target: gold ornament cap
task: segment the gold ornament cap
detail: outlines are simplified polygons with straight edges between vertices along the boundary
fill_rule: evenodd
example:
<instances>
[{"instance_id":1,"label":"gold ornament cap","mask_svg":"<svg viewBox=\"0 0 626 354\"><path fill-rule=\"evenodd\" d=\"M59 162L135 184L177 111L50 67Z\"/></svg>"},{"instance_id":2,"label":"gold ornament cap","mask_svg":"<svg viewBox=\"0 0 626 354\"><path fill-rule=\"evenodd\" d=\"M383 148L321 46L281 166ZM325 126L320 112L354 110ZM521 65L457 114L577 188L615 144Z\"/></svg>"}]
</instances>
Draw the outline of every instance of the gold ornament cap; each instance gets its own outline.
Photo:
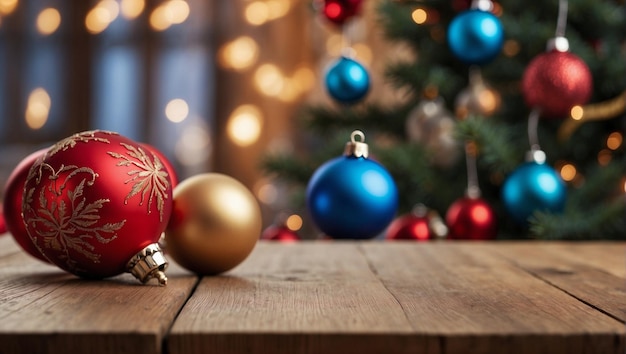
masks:
<instances>
[{"instance_id":1,"label":"gold ornament cap","mask_svg":"<svg viewBox=\"0 0 626 354\"><path fill-rule=\"evenodd\" d=\"M365 143L365 136L363 132L359 130L354 130L351 134L351 140L346 143L344 151L344 156L356 157L360 157L367 158L369 154L368 149L368 144ZM357 136L360 137L360 141L357 141Z\"/></svg>"},{"instance_id":2,"label":"gold ornament cap","mask_svg":"<svg viewBox=\"0 0 626 354\"><path fill-rule=\"evenodd\" d=\"M153 278L156 278L161 286L167 285L167 278L164 272L168 266L168 262L165 258L162 250L156 242L147 246L135 255L127 264L127 270L140 281L144 284Z\"/></svg>"}]
</instances>

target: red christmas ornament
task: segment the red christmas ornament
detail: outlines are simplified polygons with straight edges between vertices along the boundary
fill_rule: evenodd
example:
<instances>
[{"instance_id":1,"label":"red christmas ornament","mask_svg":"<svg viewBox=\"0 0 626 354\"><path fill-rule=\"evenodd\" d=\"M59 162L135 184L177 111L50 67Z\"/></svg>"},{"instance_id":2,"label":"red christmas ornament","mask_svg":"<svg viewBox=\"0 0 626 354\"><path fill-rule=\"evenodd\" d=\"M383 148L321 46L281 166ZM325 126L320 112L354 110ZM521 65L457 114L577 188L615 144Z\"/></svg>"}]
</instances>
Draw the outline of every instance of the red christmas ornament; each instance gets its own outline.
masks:
<instances>
[{"instance_id":1,"label":"red christmas ornament","mask_svg":"<svg viewBox=\"0 0 626 354\"><path fill-rule=\"evenodd\" d=\"M495 214L491 208L483 199L464 197L455 201L449 208L446 215L446 220L449 230L448 238L460 240L488 240L496 238L497 233L496 220Z\"/></svg>"},{"instance_id":2,"label":"red christmas ornament","mask_svg":"<svg viewBox=\"0 0 626 354\"><path fill-rule=\"evenodd\" d=\"M172 191L178 184L179 180L175 169L172 164L162 152L155 147L145 143L141 143L141 146L148 150L154 154L155 160L158 159L159 161L164 167L170 178L172 185L171 184Z\"/></svg>"},{"instance_id":3,"label":"red christmas ornament","mask_svg":"<svg viewBox=\"0 0 626 354\"><path fill-rule=\"evenodd\" d=\"M573 53L554 50L541 54L534 58L525 70L522 80L522 91L527 105L534 108L540 108L543 117L563 118L569 115L572 106L585 104L590 98L592 91L592 75L587 65Z\"/></svg>"},{"instance_id":4,"label":"red christmas ornament","mask_svg":"<svg viewBox=\"0 0 626 354\"><path fill-rule=\"evenodd\" d=\"M262 232L261 239L264 240L276 241L285 242L295 242L301 240L297 233L287 227L283 225L271 225Z\"/></svg>"},{"instance_id":5,"label":"red christmas ornament","mask_svg":"<svg viewBox=\"0 0 626 354\"><path fill-rule=\"evenodd\" d=\"M154 277L163 285L167 280L163 272L167 265L157 243L169 219L172 206L172 191L170 178L163 164L157 158L138 143L112 132L90 131L73 135L52 146L43 157L34 163L27 176L24 189L23 212L27 232L35 245L50 261L65 270L82 277L99 278L112 276L128 271L144 283Z\"/></svg>"},{"instance_id":6,"label":"red christmas ornament","mask_svg":"<svg viewBox=\"0 0 626 354\"><path fill-rule=\"evenodd\" d=\"M8 229L7 229L2 208L0 206L0 236L7 232Z\"/></svg>"},{"instance_id":7,"label":"red christmas ornament","mask_svg":"<svg viewBox=\"0 0 626 354\"><path fill-rule=\"evenodd\" d=\"M346 20L358 14L360 10L362 4L362 0L324 0L323 15L330 21L338 25L343 25Z\"/></svg>"},{"instance_id":8,"label":"red christmas ornament","mask_svg":"<svg viewBox=\"0 0 626 354\"><path fill-rule=\"evenodd\" d=\"M429 225L429 219L425 213L419 214L411 212L395 219L390 225L387 230L385 238L389 240L405 240L426 241L433 237Z\"/></svg>"},{"instance_id":9,"label":"red christmas ornament","mask_svg":"<svg viewBox=\"0 0 626 354\"><path fill-rule=\"evenodd\" d=\"M48 149L46 148L32 153L23 159L12 171L4 187L4 196L2 208L7 229L21 248L30 255L47 263L48 261L35 246L28 235L22 215L22 204L24 187L29 170L38 158L42 157Z\"/></svg>"}]
</instances>

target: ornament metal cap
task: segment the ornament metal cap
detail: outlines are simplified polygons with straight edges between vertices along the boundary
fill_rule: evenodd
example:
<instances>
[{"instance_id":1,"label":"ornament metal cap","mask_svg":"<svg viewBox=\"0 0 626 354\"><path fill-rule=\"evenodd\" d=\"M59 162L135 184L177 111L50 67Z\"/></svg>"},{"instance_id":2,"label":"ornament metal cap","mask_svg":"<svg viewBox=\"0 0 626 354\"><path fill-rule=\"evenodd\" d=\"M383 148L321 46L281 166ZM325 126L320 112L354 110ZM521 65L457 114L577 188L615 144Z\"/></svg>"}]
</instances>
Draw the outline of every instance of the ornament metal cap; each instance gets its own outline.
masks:
<instances>
[{"instance_id":1,"label":"ornament metal cap","mask_svg":"<svg viewBox=\"0 0 626 354\"><path fill-rule=\"evenodd\" d=\"M168 265L168 261L166 260L160 247L156 242L147 246L135 255L127 264L127 270L143 283L149 282L148 281L155 277L162 286L167 285L167 278L164 272Z\"/></svg>"},{"instance_id":2,"label":"ornament metal cap","mask_svg":"<svg viewBox=\"0 0 626 354\"><path fill-rule=\"evenodd\" d=\"M365 143L365 136L363 132L359 130L354 130L351 134L351 141L346 143L344 151L344 156L362 157L367 158L369 154L368 149L368 144ZM360 137L360 141L357 141L356 138L358 136Z\"/></svg>"},{"instance_id":3,"label":"ornament metal cap","mask_svg":"<svg viewBox=\"0 0 626 354\"><path fill-rule=\"evenodd\" d=\"M554 38L552 38L548 40L546 48L546 51L551 52L549 51L555 50L561 52L568 52L569 50L569 42L567 38L562 36L557 36Z\"/></svg>"}]
</instances>

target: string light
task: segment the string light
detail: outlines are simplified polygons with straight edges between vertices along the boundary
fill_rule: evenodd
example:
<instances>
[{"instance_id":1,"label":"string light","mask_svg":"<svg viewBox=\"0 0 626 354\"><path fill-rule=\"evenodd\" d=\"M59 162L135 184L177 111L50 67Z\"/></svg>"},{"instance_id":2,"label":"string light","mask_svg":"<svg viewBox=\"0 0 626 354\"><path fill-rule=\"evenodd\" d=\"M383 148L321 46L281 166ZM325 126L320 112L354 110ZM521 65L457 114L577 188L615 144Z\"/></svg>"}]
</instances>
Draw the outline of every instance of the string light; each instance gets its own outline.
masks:
<instances>
[{"instance_id":1,"label":"string light","mask_svg":"<svg viewBox=\"0 0 626 354\"><path fill-rule=\"evenodd\" d=\"M186 119L189 113L189 108L187 102L182 99L178 98L172 100L167 103L165 110L165 114L168 120L176 123L181 122Z\"/></svg>"},{"instance_id":2,"label":"string light","mask_svg":"<svg viewBox=\"0 0 626 354\"><path fill-rule=\"evenodd\" d=\"M0 0L0 15L8 15L12 13L15 9L18 3L18 0Z\"/></svg>"},{"instance_id":3,"label":"string light","mask_svg":"<svg viewBox=\"0 0 626 354\"><path fill-rule=\"evenodd\" d=\"M256 86L260 92L268 96L278 96L282 91L284 87L284 79L282 74L277 66L273 64L263 64L255 70L254 78Z\"/></svg>"},{"instance_id":4,"label":"string light","mask_svg":"<svg viewBox=\"0 0 626 354\"><path fill-rule=\"evenodd\" d=\"M574 165L567 163L562 166L560 170L560 174L562 179L567 182L572 181L576 177L577 171Z\"/></svg>"},{"instance_id":5,"label":"string light","mask_svg":"<svg viewBox=\"0 0 626 354\"><path fill-rule=\"evenodd\" d=\"M33 90L28 98L25 116L25 121L29 128L36 130L44 126L47 121L51 104L51 100L49 95L46 90L40 87Z\"/></svg>"},{"instance_id":6,"label":"string light","mask_svg":"<svg viewBox=\"0 0 626 354\"><path fill-rule=\"evenodd\" d=\"M253 65L257 61L259 53L259 48L257 42L249 36L241 36L223 45L219 51L218 56L220 63L223 67L239 71L243 71Z\"/></svg>"},{"instance_id":7,"label":"string light","mask_svg":"<svg viewBox=\"0 0 626 354\"><path fill-rule=\"evenodd\" d=\"M244 147L254 144L260 136L262 123L261 112L257 106L246 104L247 105L242 105L235 109L229 118L226 129L229 137L235 144Z\"/></svg>"},{"instance_id":8,"label":"string light","mask_svg":"<svg viewBox=\"0 0 626 354\"><path fill-rule=\"evenodd\" d=\"M302 217L296 214L292 214L287 218L285 222L285 226L292 231L296 231L300 230L303 224L303 222Z\"/></svg>"},{"instance_id":9,"label":"string light","mask_svg":"<svg viewBox=\"0 0 626 354\"><path fill-rule=\"evenodd\" d=\"M411 15L412 19L415 23L419 25L423 24L427 21L428 17L428 15L426 11L422 8L418 8L413 11Z\"/></svg>"},{"instance_id":10,"label":"string light","mask_svg":"<svg viewBox=\"0 0 626 354\"><path fill-rule=\"evenodd\" d=\"M60 14L58 10L54 8L46 8L40 12L37 18L36 22L36 26L39 33L43 35L49 35L55 32L59 27L61 22L61 18Z\"/></svg>"},{"instance_id":11,"label":"string light","mask_svg":"<svg viewBox=\"0 0 626 354\"><path fill-rule=\"evenodd\" d=\"M622 134L619 132L612 132L607 139L607 143L606 144L608 148L612 150L616 150L621 146L623 139Z\"/></svg>"},{"instance_id":12,"label":"string light","mask_svg":"<svg viewBox=\"0 0 626 354\"><path fill-rule=\"evenodd\" d=\"M120 10L123 17L127 19L134 19L138 17L143 11L145 7L145 0L121 0L120 5Z\"/></svg>"},{"instance_id":13,"label":"string light","mask_svg":"<svg viewBox=\"0 0 626 354\"><path fill-rule=\"evenodd\" d=\"M119 6L117 2L113 0L101 0L96 6L89 11L85 19L85 25L88 31L93 34L97 34L103 31L116 19L119 14Z\"/></svg>"},{"instance_id":14,"label":"string light","mask_svg":"<svg viewBox=\"0 0 626 354\"><path fill-rule=\"evenodd\" d=\"M158 7L154 9L150 16L149 22L152 28L157 31L163 31L176 24L180 24L186 21L190 13L190 8L186 1L182 0L170 0L160 4Z\"/></svg>"},{"instance_id":15,"label":"string light","mask_svg":"<svg viewBox=\"0 0 626 354\"><path fill-rule=\"evenodd\" d=\"M265 204L270 205L275 203L278 199L279 195L278 191L276 187L273 183L269 182L265 179L262 179L255 184L254 190L256 190L256 195L259 201Z\"/></svg>"},{"instance_id":16,"label":"string light","mask_svg":"<svg viewBox=\"0 0 626 354\"><path fill-rule=\"evenodd\" d=\"M252 25L257 25L255 26L261 25L265 23L269 20L270 16L270 12L269 8L265 2L260 1L256 1L251 3L246 6L244 15L248 23Z\"/></svg>"}]
</instances>

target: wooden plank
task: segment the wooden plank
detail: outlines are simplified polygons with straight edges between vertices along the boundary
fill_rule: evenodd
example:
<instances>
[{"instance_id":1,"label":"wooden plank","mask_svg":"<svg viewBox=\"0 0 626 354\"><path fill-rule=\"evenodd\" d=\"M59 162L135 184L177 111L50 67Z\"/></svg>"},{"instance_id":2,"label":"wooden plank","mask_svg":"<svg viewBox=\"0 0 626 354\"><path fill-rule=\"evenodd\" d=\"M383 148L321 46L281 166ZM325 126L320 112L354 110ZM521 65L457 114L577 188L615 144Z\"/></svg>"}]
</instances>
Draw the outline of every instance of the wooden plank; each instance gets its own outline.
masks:
<instances>
[{"instance_id":1,"label":"wooden plank","mask_svg":"<svg viewBox=\"0 0 626 354\"><path fill-rule=\"evenodd\" d=\"M105 280L91 281L78 278L37 260L24 253L16 253L0 258L0 352L4 354L17 353L148 353L161 353L162 342L175 317L197 283L199 279L174 265L168 272L169 281L166 287L139 284L129 273Z\"/></svg>"},{"instance_id":2,"label":"wooden plank","mask_svg":"<svg viewBox=\"0 0 626 354\"><path fill-rule=\"evenodd\" d=\"M626 243L601 242L597 243L538 242L529 243L512 242L490 247L514 264L549 283L622 322L626 322L626 269L625 257Z\"/></svg>"},{"instance_id":3,"label":"wooden plank","mask_svg":"<svg viewBox=\"0 0 626 354\"><path fill-rule=\"evenodd\" d=\"M169 354L220 353L414 353L438 352L438 340L414 334L401 307L371 271L356 243L346 242L302 242L291 244L260 242L253 253L243 264L226 276L204 278L176 321L168 339Z\"/></svg>"},{"instance_id":4,"label":"wooden plank","mask_svg":"<svg viewBox=\"0 0 626 354\"><path fill-rule=\"evenodd\" d=\"M420 244L395 242L384 244L363 244L362 248L372 267L389 290L401 304L408 319L416 332L441 338L442 353L568 353L623 353L625 328L623 324L583 303L521 269L480 243L455 242Z\"/></svg>"}]
</instances>

